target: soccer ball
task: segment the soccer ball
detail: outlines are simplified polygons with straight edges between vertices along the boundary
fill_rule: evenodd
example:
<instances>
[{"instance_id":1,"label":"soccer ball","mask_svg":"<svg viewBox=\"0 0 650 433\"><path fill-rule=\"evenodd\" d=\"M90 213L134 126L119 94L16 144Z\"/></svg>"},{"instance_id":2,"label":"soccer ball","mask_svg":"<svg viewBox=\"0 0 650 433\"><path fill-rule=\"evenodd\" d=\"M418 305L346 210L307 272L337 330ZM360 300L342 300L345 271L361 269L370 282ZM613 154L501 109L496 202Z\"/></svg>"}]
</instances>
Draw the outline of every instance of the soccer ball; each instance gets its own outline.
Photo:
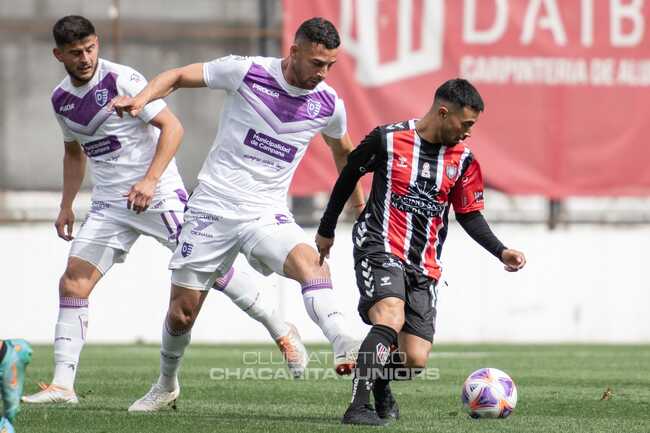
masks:
<instances>
[{"instance_id":1,"label":"soccer ball","mask_svg":"<svg viewBox=\"0 0 650 433\"><path fill-rule=\"evenodd\" d=\"M495 368L482 368L472 373L465 381L462 388L461 398L464 408L472 418L505 418L509 416L515 408L517 401L517 390L513 380L504 372Z\"/></svg>"}]
</instances>

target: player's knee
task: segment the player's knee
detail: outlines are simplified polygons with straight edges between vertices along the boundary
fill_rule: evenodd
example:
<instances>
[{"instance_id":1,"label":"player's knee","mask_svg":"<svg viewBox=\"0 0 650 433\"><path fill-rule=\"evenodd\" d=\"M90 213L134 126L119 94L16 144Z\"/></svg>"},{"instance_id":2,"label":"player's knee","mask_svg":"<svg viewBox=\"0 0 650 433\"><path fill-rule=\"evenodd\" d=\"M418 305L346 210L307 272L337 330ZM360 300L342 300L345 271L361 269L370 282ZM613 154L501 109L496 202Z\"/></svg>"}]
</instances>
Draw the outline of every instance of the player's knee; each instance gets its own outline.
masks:
<instances>
[{"instance_id":1,"label":"player's knee","mask_svg":"<svg viewBox=\"0 0 650 433\"><path fill-rule=\"evenodd\" d=\"M82 276L74 267L68 266L59 281L59 294L63 297L87 298L92 288L92 284L90 280Z\"/></svg>"},{"instance_id":2,"label":"player's knee","mask_svg":"<svg viewBox=\"0 0 650 433\"><path fill-rule=\"evenodd\" d=\"M286 276L299 282L304 283L310 280L325 278L330 278L330 269L326 262L320 265L320 257L314 248L306 244L299 244L289 254L285 262L283 271Z\"/></svg>"},{"instance_id":3,"label":"player's knee","mask_svg":"<svg viewBox=\"0 0 650 433\"><path fill-rule=\"evenodd\" d=\"M186 305L176 305L172 304L169 309L167 317L168 325L174 330L178 331L191 329L193 325L196 318L196 314L194 313L194 309Z\"/></svg>"}]
</instances>

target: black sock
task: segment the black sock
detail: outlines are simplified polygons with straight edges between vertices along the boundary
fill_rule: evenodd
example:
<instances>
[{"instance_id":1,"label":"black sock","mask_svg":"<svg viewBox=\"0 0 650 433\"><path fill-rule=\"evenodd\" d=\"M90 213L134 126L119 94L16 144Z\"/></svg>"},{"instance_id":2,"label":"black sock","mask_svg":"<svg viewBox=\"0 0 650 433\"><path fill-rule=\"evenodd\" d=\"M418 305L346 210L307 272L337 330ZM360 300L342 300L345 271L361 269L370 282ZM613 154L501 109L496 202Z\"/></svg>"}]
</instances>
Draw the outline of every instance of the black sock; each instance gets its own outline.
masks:
<instances>
[{"instance_id":1,"label":"black sock","mask_svg":"<svg viewBox=\"0 0 650 433\"><path fill-rule=\"evenodd\" d=\"M390 353L390 347L397 342L397 333L392 328L382 325L374 325L362 343L360 348L355 371L355 376L353 380L352 401L351 405L358 406L362 406L369 403L369 396L373 386L374 379L383 373L383 367L388 360Z\"/></svg>"},{"instance_id":2,"label":"black sock","mask_svg":"<svg viewBox=\"0 0 650 433\"><path fill-rule=\"evenodd\" d=\"M7 350L7 343L3 341L2 347L0 349L0 363L3 360Z\"/></svg>"}]
</instances>

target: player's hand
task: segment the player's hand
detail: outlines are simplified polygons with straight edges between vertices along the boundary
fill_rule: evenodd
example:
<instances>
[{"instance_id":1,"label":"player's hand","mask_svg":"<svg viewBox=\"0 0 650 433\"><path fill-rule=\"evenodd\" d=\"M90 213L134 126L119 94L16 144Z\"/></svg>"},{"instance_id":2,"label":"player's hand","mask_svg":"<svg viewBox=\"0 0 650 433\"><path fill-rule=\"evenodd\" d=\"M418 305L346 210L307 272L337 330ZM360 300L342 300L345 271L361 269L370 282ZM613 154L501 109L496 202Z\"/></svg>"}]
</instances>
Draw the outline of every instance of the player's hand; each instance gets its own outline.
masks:
<instances>
[{"instance_id":1,"label":"player's hand","mask_svg":"<svg viewBox=\"0 0 650 433\"><path fill-rule=\"evenodd\" d=\"M72 234L75 217L73 210L70 208L61 208L58 216L54 224L59 237L67 241L71 241L73 238Z\"/></svg>"},{"instance_id":2,"label":"player's hand","mask_svg":"<svg viewBox=\"0 0 650 433\"><path fill-rule=\"evenodd\" d=\"M134 185L127 194L123 194L127 199L127 208L133 210L138 214L147 210L154 196L157 183L156 181L145 177Z\"/></svg>"},{"instance_id":3,"label":"player's hand","mask_svg":"<svg viewBox=\"0 0 650 433\"><path fill-rule=\"evenodd\" d=\"M516 272L524 267L526 263L525 257L523 253L513 249L506 249L502 252L501 261L505 264L504 269L509 272Z\"/></svg>"},{"instance_id":4,"label":"player's hand","mask_svg":"<svg viewBox=\"0 0 650 433\"><path fill-rule=\"evenodd\" d=\"M132 117L136 117L142 110L147 103L136 97L132 97L123 95L114 98L110 103L108 109L109 111L114 109L117 115L122 119L124 112L128 113Z\"/></svg>"},{"instance_id":5,"label":"player's hand","mask_svg":"<svg viewBox=\"0 0 650 433\"><path fill-rule=\"evenodd\" d=\"M325 258L329 258L330 250L334 242L334 238L328 238L324 237L317 233L315 239L316 246L320 256L319 265L322 266L324 262Z\"/></svg>"}]
</instances>

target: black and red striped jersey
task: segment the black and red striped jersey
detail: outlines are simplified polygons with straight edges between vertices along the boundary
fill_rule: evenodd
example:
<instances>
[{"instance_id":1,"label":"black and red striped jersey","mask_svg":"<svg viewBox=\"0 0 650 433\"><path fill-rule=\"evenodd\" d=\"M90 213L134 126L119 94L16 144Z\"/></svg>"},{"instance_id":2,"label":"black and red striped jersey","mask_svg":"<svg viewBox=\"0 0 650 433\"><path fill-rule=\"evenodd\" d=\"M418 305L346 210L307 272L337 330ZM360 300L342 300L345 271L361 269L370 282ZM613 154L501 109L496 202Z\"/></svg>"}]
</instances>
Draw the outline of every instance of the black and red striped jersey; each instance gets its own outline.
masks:
<instances>
[{"instance_id":1,"label":"black and red striped jersey","mask_svg":"<svg viewBox=\"0 0 650 433\"><path fill-rule=\"evenodd\" d=\"M441 273L440 258L443 244L447 235L448 213L451 204L457 214L483 210L483 182L480 167L470 149L462 143L452 146L445 146L428 142L420 138L415 129L416 119L375 128L350 155L345 170L356 174L355 183L364 173L375 172L367 205L353 228L353 241L357 258L378 251L394 254L405 262L418 268L429 277L438 279ZM319 233L326 234L331 230L331 237L339 214L328 214L329 206L321 222ZM333 192L330 203L338 201Z\"/></svg>"}]
</instances>

